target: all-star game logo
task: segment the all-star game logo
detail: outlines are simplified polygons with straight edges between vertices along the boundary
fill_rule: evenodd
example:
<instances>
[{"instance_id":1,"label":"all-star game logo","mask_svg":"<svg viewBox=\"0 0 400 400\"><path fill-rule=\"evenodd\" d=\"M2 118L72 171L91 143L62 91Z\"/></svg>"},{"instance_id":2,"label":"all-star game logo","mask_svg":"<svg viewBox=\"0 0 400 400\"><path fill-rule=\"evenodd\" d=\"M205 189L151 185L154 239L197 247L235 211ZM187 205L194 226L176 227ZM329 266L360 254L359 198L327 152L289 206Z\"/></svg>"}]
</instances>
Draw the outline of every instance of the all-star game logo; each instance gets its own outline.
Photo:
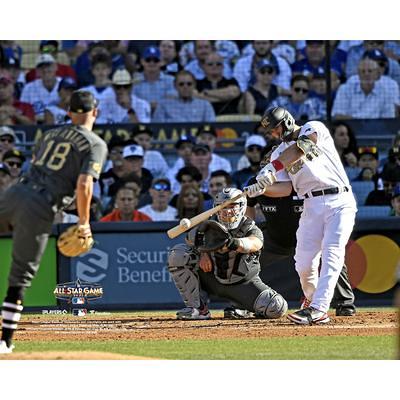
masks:
<instances>
[{"instance_id":1,"label":"all-star game logo","mask_svg":"<svg viewBox=\"0 0 400 400\"><path fill-rule=\"evenodd\" d=\"M101 285L93 283L85 282L79 280L79 279L74 282L70 282L59 284L56 287L53 293L57 299L66 301L75 305L81 305L93 300L100 299L103 295L103 289Z\"/></svg>"}]
</instances>

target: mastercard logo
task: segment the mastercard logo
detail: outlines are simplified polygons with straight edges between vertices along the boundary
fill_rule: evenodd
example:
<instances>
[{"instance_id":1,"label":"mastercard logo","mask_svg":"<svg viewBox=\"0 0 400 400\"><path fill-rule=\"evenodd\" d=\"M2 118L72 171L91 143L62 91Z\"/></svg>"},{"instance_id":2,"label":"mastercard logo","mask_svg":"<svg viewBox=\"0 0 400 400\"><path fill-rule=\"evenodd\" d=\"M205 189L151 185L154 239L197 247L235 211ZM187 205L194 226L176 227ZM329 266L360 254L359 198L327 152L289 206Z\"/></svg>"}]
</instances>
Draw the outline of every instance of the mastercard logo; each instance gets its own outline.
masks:
<instances>
[{"instance_id":1,"label":"mastercard logo","mask_svg":"<svg viewBox=\"0 0 400 400\"><path fill-rule=\"evenodd\" d=\"M346 250L346 264L348 268L349 277L352 287L367 293L381 293L390 290L396 284L396 269L399 264L400 258L400 249L396 242L385 236L379 235L366 235L354 241L349 241Z\"/></svg>"}]
</instances>

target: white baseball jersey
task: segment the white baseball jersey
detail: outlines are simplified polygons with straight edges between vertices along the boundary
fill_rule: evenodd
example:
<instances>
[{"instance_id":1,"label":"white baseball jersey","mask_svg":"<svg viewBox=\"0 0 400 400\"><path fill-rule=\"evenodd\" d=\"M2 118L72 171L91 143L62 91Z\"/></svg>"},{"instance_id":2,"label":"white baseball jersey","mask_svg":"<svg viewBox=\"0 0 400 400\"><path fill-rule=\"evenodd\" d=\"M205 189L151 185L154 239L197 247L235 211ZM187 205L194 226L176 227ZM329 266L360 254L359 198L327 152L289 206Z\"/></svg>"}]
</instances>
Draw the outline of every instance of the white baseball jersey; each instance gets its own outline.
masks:
<instances>
[{"instance_id":1,"label":"white baseball jersey","mask_svg":"<svg viewBox=\"0 0 400 400\"><path fill-rule=\"evenodd\" d=\"M345 186L350 187L349 181L346 174L339 156L337 152L330 132L324 124L318 121L310 121L301 128L299 136L307 136L313 133L317 133L317 146L323 153L311 161L306 159L305 155L303 156L287 170L282 170L277 173L277 181L292 181L293 186L298 195L302 196L312 191L335 187L343 188ZM292 141L287 143L285 142L281 143L271 156L271 160L277 159L281 153L296 142Z\"/></svg>"}]
</instances>

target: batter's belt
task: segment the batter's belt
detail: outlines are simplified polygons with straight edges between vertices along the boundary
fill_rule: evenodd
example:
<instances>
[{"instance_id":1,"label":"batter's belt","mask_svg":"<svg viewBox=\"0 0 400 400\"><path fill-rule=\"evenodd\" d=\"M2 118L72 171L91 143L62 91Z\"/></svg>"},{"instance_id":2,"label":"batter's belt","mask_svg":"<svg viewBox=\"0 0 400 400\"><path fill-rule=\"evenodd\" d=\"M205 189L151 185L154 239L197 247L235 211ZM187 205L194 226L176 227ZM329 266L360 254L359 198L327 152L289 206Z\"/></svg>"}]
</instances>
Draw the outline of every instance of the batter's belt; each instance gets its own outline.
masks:
<instances>
[{"instance_id":1,"label":"batter's belt","mask_svg":"<svg viewBox=\"0 0 400 400\"><path fill-rule=\"evenodd\" d=\"M305 198L315 197L332 194L337 194L350 191L349 190L349 188L345 186L346 187L335 187L321 190L313 191L304 195Z\"/></svg>"}]
</instances>

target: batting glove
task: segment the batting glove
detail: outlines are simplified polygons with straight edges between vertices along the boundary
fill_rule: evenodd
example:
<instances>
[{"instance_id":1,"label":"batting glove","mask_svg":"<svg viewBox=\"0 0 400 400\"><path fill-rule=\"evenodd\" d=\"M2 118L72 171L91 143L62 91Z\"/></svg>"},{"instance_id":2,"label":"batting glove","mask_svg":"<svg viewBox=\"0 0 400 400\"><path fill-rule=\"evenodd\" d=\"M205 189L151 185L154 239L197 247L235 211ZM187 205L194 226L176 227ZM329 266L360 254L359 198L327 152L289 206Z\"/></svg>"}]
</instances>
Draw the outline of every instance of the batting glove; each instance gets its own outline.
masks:
<instances>
[{"instance_id":1,"label":"batting glove","mask_svg":"<svg viewBox=\"0 0 400 400\"><path fill-rule=\"evenodd\" d=\"M257 182L263 187L269 186L273 184L277 180L276 176L276 172L277 172L274 166L270 163L263 168L259 171L259 173L256 178Z\"/></svg>"},{"instance_id":2,"label":"batting glove","mask_svg":"<svg viewBox=\"0 0 400 400\"><path fill-rule=\"evenodd\" d=\"M261 195L265 192L265 187L260 185L259 183L256 183L249 186L243 188L243 189L248 197L252 198L257 197Z\"/></svg>"}]
</instances>

